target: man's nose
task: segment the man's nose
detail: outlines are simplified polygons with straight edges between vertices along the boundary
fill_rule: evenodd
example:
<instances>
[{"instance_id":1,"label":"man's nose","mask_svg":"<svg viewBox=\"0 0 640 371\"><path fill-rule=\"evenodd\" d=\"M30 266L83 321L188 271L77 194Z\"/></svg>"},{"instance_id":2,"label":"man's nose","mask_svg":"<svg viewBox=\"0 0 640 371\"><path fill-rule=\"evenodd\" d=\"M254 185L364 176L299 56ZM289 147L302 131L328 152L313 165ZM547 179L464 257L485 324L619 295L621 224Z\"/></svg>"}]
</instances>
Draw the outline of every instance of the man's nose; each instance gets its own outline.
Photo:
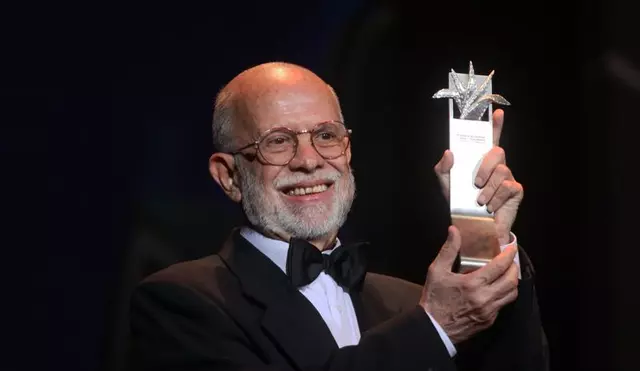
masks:
<instances>
[{"instance_id":1,"label":"man's nose","mask_svg":"<svg viewBox=\"0 0 640 371\"><path fill-rule=\"evenodd\" d=\"M311 172L323 166L325 161L323 157L317 152L310 140L308 135L300 135L296 152L289 164L290 169L293 170Z\"/></svg>"}]
</instances>

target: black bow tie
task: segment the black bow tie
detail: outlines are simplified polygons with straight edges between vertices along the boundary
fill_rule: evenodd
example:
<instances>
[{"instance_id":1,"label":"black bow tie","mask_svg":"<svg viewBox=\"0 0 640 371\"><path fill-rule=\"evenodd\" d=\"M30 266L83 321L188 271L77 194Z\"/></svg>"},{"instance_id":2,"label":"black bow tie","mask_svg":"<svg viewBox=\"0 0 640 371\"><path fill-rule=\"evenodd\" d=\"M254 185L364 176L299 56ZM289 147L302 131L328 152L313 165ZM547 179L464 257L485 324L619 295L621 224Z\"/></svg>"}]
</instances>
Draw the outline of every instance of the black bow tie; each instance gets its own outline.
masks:
<instances>
[{"instance_id":1,"label":"black bow tie","mask_svg":"<svg viewBox=\"0 0 640 371\"><path fill-rule=\"evenodd\" d=\"M359 289L362 283L366 272L366 268L363 254L360 248L367 243L359 243L352 245L342 245L337 248L330 254L323 254L314 246L305 240L293 238L290 242L287 258L286 267L286 271L292 283L295 287L300 287L308 284L315 280L322 271L328 274L341 286L346 290L355 289Z\"/></svg>"}]
</instances>

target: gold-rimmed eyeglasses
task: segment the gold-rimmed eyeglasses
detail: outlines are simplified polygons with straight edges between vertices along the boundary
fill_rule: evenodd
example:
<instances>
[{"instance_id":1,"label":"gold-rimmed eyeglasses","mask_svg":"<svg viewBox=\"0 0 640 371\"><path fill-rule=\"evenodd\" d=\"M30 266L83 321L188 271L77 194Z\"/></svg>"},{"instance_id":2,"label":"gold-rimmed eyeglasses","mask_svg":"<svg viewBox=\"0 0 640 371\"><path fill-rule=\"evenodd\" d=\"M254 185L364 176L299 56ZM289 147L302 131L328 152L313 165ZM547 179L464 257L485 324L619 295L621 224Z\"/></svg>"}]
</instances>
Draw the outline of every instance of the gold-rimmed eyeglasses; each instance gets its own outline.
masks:
<instances>
[{"instance_id":1,"label":"gold-rimmed eyeglasses","mask_svg":"<svg viewBox=\"0 0 640 371\"><path fill-rule=\"evenodd\" d=\"M320 156L329 160L337 158L344 155L350 143L351 130L346 128L343 122L337 121L327 121L316 124L313 129L296 131L286 127L275 127L266 131L255 141L230 153L234 155L241 153L248 148L252 147L256 148L257 153L264 162L271 165L281 166L288 165L295 156L298 148L299 142L298 136L304 134L310 134L311 143Z\"/></svg>"}]
</instances>

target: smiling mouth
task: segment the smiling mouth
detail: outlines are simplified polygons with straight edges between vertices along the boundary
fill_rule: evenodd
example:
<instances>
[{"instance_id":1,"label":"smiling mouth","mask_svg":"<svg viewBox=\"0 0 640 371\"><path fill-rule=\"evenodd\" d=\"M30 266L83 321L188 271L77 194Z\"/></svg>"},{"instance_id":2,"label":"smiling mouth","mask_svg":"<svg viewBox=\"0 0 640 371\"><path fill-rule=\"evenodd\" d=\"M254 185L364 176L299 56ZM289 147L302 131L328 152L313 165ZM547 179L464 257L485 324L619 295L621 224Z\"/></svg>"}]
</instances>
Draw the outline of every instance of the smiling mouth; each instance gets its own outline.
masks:
<instances>
[{"instance_id":1,"label":"smiling mouth","mask_svg":"<svg viewBox=\"0 0 640 371\"><path fill-rule=\"evenodd\" d=\"M321 193L327 191L331 187L333 183L328 183L324 184L318 184L318 185L303 187L305 186L295 186L286 188L281 191L288 196L303 196L313 194Z\"/></svg>"}]
</instances>

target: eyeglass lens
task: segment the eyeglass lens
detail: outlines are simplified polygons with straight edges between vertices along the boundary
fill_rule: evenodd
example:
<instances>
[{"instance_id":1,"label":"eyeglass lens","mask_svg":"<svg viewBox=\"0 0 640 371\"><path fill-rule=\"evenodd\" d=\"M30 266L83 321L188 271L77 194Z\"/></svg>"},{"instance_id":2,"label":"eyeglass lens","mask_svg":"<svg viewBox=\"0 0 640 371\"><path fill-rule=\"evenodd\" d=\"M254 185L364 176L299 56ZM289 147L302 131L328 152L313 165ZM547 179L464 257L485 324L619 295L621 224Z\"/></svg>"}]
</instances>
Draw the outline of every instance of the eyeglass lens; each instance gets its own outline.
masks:
<instances>
[{"instance_id":1,"label":"eyeglass lens","mask_svg":"<svg viewBox=\"0 0 640 371\"><path fill-rule=\"evenodd\" d=\"M298 144L298 133L283 128L272 131L261 140L258 147L261 154L267 162L278 165L288 163L295 155ZM323 157L329 159L335 158L342 155L348 144L347 130L345 129L344 125L336 123L324 123L315 128L310 134L311 141L317 152Z\"/></svg>"}]
</instances>

